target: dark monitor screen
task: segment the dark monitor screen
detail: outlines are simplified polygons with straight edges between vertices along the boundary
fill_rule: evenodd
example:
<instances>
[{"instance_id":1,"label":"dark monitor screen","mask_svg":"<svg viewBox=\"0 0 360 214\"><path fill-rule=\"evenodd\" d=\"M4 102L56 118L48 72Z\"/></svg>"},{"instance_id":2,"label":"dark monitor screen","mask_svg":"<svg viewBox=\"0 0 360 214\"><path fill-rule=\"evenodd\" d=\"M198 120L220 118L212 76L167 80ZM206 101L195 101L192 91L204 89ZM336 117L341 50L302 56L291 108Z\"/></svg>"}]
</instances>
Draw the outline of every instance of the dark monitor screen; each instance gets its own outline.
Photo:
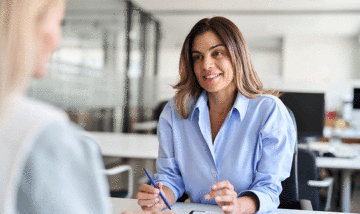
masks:
<instances>
[{"instance_id":1,"label":"dark monitor screen","mask_svg":"<svg viewBox=\"0 0 360 214\"><path fill-rule=\"evenodd\" d=\"M310 93L288 92L280 92L283 94L279 97L286 106L291 109L294 115L296 120L299 143L300 142L306 141L306 138L311 137L322 137L323 135L324 122L325 104L325 97L324 93Z\"/></svg>"},{"instance_id":2,"label":"dark monitor screen","mask_svg":"<svg viewBox=\"0 0 360 214\"><path fill-rule=\"evenodd\" d=\"M353 101L353 109L360 109L360 88L354 88Z\"/></svg>"}]
</instances>

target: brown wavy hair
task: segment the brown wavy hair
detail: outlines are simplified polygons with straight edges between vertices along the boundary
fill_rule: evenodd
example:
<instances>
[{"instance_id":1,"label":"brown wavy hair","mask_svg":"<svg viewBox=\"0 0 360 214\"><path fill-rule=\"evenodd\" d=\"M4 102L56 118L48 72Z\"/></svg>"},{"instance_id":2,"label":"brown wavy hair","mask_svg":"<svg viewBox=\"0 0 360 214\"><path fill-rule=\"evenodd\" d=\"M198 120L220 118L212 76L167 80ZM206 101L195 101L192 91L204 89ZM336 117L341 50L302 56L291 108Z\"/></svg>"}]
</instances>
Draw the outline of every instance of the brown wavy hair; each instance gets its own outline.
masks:
<instances>
[{"instance_id":1,"label":"brown wavy hair","mask_svg":"<svg viewBox=\"0 0 360 214\"><path fill-rule=\"evenodd\" d=\"M191 54L193 42L195 37L206 32L211 31L215 33L224 43L229 53L234 68L236 85L239 92L247 98L255 98L263 94L271 94L277 96L280 94L276 91L270 90L263 90L263 84L254 68L250 58L249 52L242 34L236 25L225 17L214 17L212 18L205 18L196 23L186 38L182 47L179 66L180 80L173 88L177 90L175 97L176 106L178 114L184 119L187 119L189 115L189 109L188 104L191 99L197 99L203 90L196 78L193 68L193 62Z\"/></svg>"}]
</instances>

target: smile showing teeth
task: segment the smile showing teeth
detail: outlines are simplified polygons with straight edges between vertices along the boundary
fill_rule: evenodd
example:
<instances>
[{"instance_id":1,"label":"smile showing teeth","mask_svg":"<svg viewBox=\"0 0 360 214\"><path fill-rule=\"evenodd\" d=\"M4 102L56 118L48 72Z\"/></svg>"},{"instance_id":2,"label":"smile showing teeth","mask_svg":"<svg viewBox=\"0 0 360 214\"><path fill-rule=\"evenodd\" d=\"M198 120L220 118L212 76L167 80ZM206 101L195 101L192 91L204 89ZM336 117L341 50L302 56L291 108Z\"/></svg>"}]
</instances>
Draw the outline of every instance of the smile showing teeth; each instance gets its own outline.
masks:
<instances>
[{"instance_id":1,"label":"smile showing teeth","mask_svg":"<svg viewBox=\"0 0 360 214\"><path fill-rule=\"evenodd\" d=\"M206 76L206 79L213 78L214 78L220 75L221 74L218 74L214 75Z\"/></svg>"}]
</instances>

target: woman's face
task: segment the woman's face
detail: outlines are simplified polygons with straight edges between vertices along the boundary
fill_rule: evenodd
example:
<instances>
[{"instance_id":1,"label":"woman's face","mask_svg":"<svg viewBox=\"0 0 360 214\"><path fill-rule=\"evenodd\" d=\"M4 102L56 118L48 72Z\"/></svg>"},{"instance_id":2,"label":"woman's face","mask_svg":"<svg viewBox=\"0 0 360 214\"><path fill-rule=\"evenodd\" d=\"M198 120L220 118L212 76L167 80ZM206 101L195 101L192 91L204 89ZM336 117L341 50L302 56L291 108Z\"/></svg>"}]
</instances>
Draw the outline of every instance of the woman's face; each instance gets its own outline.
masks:
<instances>
[{"instance_id":1,"label":"woman's face","mask_svg":"<svg viewBox=\"0 0 360 214\"><path fill-rule=\"evenodd\" d=\"M195 37L193 44L192 51L193 66L196 77L201 87L210 93L215 92L225 91L232 92L236 90L236 86L234 80L234 71L230 57L225 45L217 35L213 31L209 31Z\"/></svg>"},{"instance_id":2,"label":"woman's face","mask_svg":"<svg viewBox=\"0 0 360 214\"><path fill-rule=\"evenodd\" d=\"M41 46L41 50L37 67L34 73L34 77L42 78L42 77L46 76L47 70L47 66L50 60L52 54L56 49L60 43L61 35L61 26L62 20L64 15L65 7L63 0L61 0L56 7L52 13L45 22L42 30L39 30L40 42Z\"/></svg>"}]
</instances>

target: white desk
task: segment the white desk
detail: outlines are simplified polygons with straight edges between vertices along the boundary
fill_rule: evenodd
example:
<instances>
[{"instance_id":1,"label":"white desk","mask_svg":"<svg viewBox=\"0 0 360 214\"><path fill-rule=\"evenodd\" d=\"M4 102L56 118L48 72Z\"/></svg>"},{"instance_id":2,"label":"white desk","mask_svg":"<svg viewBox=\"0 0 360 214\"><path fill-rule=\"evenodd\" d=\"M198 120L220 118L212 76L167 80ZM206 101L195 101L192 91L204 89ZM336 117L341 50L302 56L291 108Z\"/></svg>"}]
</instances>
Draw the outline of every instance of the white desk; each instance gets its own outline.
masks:
<instances>
[{"instance_id":1,"label":"white desk","mask_svg":"<svg viewBox=\"0 0 360 214\"><path fill-rule=\"evenodd\" d=\"M190 211L194 210L198 210L207 211L215 213L222 213L221 209L218 206L214 205L210 205L191 203L176 203L176 204L172 206L172 211L173 211L178 214L189 214ZM111 198L112 206L112 213L115 214L119 214L125 211L141 211L141 207L137 204L137 199L129 199L115 198ZM337 212L322 212L318 211L298 210L277 209L276 211L272 212L272 214L332 214Z\"/></svg>"},{"instance_id":2,"label":"white desk","mask_svg":"<svg viewBox=\"0 0 360 214\"><path fill-rule=\"evenodd\" d=\"M97 132L87 132L91 135L98 141L101 151L103 155L120 157L127 158L157 159L158 155L158 149L159 145L158 140L156 135L148 134L131 134L119 133Z\"/></svg>"},{"instance_id":3,"label":"white desk","mask_svg":"<svg viewBox=\"0 0 360 214\"><path fill-rule=\"evenodd\" d=\"M350 212L351 200L351 171L354 170L360 170L360 156L355 157L357 158L345 158L323 157L317 157L316 160L316 165L321 168L335 169L339 169L341 174L341 208L343 212ZM355 149L359 150L360 149L360 145L350 145ZM329 143L325 143L323 144L327 144ZM311 144L310 147L311 149Z\"/></svg>"},{"instance_id":4,"label":"white desk","mask_svg":"<svg viewBox=\"0 0 360 214\"><path fill-rule=\"evenodd\" d=\"M355 158L351 159L339 158L321 157L317 157L316 160L316 165L321 168L338 169L340 170L341 176L341 208L343 212L350 212L351 200L351 171L354 170L360 170L360 157Z\"/></svg>"},{"instance_id":5,"label":"white desk","mask_svg":"<svg viewBox=\"0 0 360 214\"><path fill-rule=\"evenodd\" d=\"M127 164L131 166L133 170L134 181L133 185L133 189L137 191L139 184L143 182L143 180L147 180L147 177L143 174L142 167L146 167L152 175L155 173L155 164L154 160L156 160L158 156L158 151L159 145L158 140L156 135L146 134L131 134L119 133L97 132L88 132L89 136L90 135L98 141L101 151L102 155L107 156L119 157L124 158L130 158Z\"/></svg>"},{"instance_id":6,"label":"white desk","mask_svg":"<svg viewBox=\"0 0 360 214\"><path fill-rule=\"evenodd\" d=\"M159 121L145 121L147 122L142 122L134 123L133 125L133 129L136 130L147 131L152 130L157 128L158 122Z\"/></svg>"}]
</instances>

